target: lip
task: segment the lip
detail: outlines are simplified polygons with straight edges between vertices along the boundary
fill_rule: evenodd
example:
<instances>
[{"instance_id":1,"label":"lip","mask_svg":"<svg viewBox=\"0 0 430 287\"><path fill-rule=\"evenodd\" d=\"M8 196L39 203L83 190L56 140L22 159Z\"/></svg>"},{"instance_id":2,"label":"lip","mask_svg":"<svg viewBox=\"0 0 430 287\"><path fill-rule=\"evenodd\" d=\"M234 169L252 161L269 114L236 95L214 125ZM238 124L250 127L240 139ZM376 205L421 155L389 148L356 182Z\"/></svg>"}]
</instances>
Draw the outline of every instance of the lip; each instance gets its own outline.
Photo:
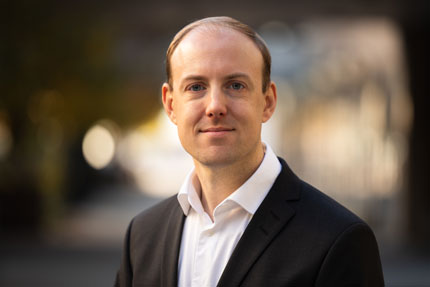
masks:
<instances>
[{"instance_id":1,"label":"lip","mask_svg":"<svg viewBox=\"0 0 430 287\"><path fill-rule=\"evenodd\" d=\"M200 133L211 138L223 138L231 134L234 130L233 128L225 127L208 127L210 128L205 128L200 130Z\"/></svg>"},{"instance_id":2,"label":"lip","mask_svg":"<svg viewBox=\"0 0 430 287\"><path fill-rule=\"evenodd\" d=\"M233 128L221 127L209 127L211 128L206 128L201 130L200 132L205 133L219 133L230 132L234 130Z\"/></svg>"}]
</instances>

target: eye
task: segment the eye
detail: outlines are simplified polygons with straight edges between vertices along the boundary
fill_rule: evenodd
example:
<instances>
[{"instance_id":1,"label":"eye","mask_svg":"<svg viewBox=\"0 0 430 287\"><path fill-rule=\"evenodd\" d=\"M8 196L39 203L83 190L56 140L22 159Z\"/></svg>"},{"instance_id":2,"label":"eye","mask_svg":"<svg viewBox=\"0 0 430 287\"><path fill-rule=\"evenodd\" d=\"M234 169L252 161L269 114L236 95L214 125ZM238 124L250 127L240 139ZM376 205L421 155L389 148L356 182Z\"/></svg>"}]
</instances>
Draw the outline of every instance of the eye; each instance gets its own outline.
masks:
<instances>
[{"instance_id":1,"label":"eye","mask_svg":"<svg viewBox=\"0 0 430 287\"><path fill-rule=\"evenodd\" d=\"M203 90L206 88L202 85L200 84L194 84L190 86L189 85L188 90L189 90L193 92L198 92Z\"/></svg>"},{"instance_id":2,"label":"eye","mask_svg":"<svg viewBox=\"0 0 430 287\"><path fill-rule=\"evenodd\" d=\"M240 90L244 88L244 85L240 83L236 82L234 83L232 83L229 87L234 90Z\"/></svg>"}]
</instances>

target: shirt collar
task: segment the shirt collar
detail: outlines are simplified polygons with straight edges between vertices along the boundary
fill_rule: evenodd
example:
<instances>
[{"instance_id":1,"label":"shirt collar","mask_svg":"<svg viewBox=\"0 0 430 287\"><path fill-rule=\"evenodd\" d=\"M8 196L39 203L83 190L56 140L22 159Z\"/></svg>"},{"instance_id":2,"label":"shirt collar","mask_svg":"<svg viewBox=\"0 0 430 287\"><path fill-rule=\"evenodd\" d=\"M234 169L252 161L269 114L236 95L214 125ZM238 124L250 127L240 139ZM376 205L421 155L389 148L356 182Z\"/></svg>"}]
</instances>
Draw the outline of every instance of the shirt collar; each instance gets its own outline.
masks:
<instances>
[{"instance_id":1,"label":"shirt collar","mask_svg":"<svg viewBox=\"0 0 430 287\"><path fill-rule=\"evenodd\" d=\"M273 185L282 168L281 164L271 148L267 143L264 143L266 147L265 155L261 164L250 178L241 186L221 203L220 204L221 206L224 202L231 201L235 202L238 204L249 213L253 215L256 211ZM197 192L196 188L200 188L196 179L195 169L193 168L188 174L179 191L177 198L182 209L185 215L188 215L191 207L199 214L203 214L204 210Z\"/></svg>"},{"instance_id":2,"label":"shirt collar","mask_svg":"<svg viewBox=\"0 0 430 287\"><path fill-rule=\"evenodd\" d=\"M202 206L199 194L197 192L196 188L193 183L194 179L196 176L195 172L195 168L193 167L185 179L179 191L177 198L182 209L185 215L188 215L191 206L197 213L202 214L204 211L203 206Z\"/></svg>"}]
</instances>

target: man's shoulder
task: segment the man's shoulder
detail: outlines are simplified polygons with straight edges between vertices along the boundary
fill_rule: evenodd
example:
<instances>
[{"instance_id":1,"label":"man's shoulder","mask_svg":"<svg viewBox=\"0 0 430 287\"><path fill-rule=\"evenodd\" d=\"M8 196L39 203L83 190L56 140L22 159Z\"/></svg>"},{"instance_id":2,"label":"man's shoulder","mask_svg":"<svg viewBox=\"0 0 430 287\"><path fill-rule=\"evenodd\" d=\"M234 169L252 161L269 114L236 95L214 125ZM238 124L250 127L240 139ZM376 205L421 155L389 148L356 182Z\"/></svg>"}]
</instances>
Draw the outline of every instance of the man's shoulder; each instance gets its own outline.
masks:
<instances>
[{"instance_id":1,"label":"man's shoulder","mask_svg":"<svg viewBox=\"0 0 430 287\"><path fill-rule=\"evenodd\" d=\"M363 222L363 220L359 217L352 211L324 192L318 189L306 182L302 181L302 200L312 209L314 213L319 215L322 219L326 218L330 218L352 223L357 222Z\"/></svg>"},{"instance_id":2,"label":"man's shoulder","mask_svg":"<svg viewBox=\"0 0 430 287\"><path fill-rule=\"evenodd\" d=\"M283 169L279 176L284 178L284 180L280 180L278 184L275 183L274 188L285 194L284 197L289 205L294 208L297 214L303 216L304 218L316 220L321 223L330 222L349 224L356 223L364 221L347 208L333 198L328 195L323 191L315 187L298 177L290 168L284 160L280 158Z\"/></svg>"},{"instance_id":3,"label":"man's shoulder","mask_svg":"<svg viewBox=\"0 0 430 287\"><path fill-rule=\"evenodd\" d=\"M334 238L336 238L349 230L359 229L367 233L373 233L367 223L352 211L328 195L318 189L303 181L301 181L301 199L296 206L296 222L300 226L306 228L312 237L317 237L322 240L324 238L330 241Z\"/></svg>"},{"instance_id":4,"label":"man's shoulder","mask_svg":"<svg viewBox=\"0 0 430 287\"><path fill-rule=\"evenodd\" d=\"M174 195L144 210L135 216L133 220L133 224L140 223L150 223L154 224L166 218L172 212L180 208L176 195Z\"/></svg>"}]
</instances>

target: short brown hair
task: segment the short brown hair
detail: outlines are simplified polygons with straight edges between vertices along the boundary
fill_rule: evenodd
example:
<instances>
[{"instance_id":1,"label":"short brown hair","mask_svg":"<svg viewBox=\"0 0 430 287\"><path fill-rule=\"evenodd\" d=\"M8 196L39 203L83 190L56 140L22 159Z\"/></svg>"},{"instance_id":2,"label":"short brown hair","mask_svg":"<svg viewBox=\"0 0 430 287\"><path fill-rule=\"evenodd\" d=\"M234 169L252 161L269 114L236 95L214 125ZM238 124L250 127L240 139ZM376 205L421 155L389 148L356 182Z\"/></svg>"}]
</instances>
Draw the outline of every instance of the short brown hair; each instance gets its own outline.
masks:
<instances>
[{"instance_id":1,"label":"short brown hair","mask_svg":"<svg viewBox=\"0 0 430 287\"><path fill-rule=\"evenodd\" d=\"M171 80L171 58L173 53L179 44L188 33L198 27L209 25L229 28L237 31L246 36L253 41L262 54L263 60L263 83L262 88L264 93L265 92L270 83L271 65L271 55L263 39L249 26L233 18L224 16L220 17L209 17L192 22L183 28L175 35L168 48L166 55L166 70L167 82L172 89L173 87Z\"/></svg>"}]
</instances>

